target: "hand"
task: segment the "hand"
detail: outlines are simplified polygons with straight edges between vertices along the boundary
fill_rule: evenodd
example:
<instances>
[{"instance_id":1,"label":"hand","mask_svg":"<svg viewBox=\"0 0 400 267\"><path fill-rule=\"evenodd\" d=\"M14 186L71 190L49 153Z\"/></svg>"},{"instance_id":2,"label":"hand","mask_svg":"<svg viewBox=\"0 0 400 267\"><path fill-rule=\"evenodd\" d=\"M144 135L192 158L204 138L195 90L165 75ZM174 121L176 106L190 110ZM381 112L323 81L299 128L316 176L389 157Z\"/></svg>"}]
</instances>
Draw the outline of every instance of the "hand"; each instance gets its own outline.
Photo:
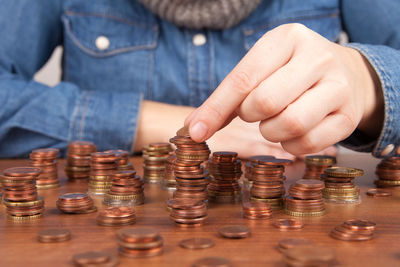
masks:
<instances>
[{"instance_id":1,"label":"hand","mask_svg":"<svg viewBox=\"0 0 400 267\"><path fill-rule=\"evenodd\" d=\"M300 24L286 24L266 33L245 56L206 101L186 119L185 124L189 126L191 137L196 141L202 141L207 139L237 116L248 122L259 122L259 129L263 137L272 142L281 142L283 148L292 154L297 155L317 152L348 137L356 128L372 136L377 136L383 120L383 99L379 81L374 70L358 51L331 42Z\"/></svg>"}]
</instances>

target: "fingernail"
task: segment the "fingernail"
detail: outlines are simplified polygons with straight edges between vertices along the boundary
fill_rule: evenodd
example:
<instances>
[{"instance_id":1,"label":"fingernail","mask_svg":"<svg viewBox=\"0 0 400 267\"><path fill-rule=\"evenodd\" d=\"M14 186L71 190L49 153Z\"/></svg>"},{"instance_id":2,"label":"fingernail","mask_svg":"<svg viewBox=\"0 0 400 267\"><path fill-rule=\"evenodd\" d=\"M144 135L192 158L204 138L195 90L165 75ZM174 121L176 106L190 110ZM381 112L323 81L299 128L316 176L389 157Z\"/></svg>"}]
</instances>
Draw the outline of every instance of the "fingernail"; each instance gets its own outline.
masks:
<instances>
[{"instance_id":1,"label":"fingernail","mask_svg":"<svg viewBox=\"0 0 400 267\"><path fill-rule=\"evenodd\" d=\"M208 131L208 127L202 122L200 121L196 123L190 128L190 135L193 140L201 142L202 141L205 139Z\"/></svg>"}]
</instances>

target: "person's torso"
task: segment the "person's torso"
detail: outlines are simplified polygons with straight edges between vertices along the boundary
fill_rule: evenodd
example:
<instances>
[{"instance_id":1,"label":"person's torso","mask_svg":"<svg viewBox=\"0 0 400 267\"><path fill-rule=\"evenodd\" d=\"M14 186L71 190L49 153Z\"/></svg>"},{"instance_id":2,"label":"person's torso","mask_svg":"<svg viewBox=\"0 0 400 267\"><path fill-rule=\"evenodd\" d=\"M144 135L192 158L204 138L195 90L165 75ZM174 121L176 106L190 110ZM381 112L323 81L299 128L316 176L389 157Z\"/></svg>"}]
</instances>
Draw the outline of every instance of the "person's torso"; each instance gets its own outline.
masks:
<instances>
[{"instance_id":1,"label":"person's torso","mask_svg":"<svg viewBox=\"0 0 400 267\"><path fill-rule=\"evenodd\" d=\"M143 93L145 99L183 105L198 106L205 100L252 46L263 34L279 25L289 23L301 23L332 41L337 41L342 30L339 6L339 0L264 0L252 14L238 25L225 31L202 31L179 28L155 16L135 0L99 0L93 1L63 0L64 12L62 17L64 30L63 80L75 83L84 90L102 90L135 91Z\"/></svg>"}]
</instances>

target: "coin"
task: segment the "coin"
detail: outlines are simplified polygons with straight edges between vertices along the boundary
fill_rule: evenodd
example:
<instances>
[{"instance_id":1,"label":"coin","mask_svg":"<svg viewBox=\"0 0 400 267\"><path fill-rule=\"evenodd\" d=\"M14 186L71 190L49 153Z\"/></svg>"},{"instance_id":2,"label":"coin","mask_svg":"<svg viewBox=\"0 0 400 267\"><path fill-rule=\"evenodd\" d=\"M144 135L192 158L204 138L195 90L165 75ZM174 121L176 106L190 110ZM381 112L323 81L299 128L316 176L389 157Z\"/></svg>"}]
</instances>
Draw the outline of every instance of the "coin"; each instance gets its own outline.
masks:
<instances>
[{"instance_id":1,"label":"coin","mask_svg":"<svg viewBox=\"0 0 400 267\"><path fill-rule=\"evenodd\" d=\"M279 240L278 247L281 252L285 250L296 246L303 245L311 245L314 243L310 240L301 238L287 238Z\"/></svg>"},{"instance_id":2,"label":"coin","mask_svg":"<svg viewBox=\"0 0 400 267\"><path fill-rule=\"evenodd\" d=\"M239 225L230 225L226 226L220 227L218 231L220 235L226 238L234 238L232 239L240 238L244 238L249 236L250 234L250 230L247 226Z\"/></svg>"},{"instance_id":3,"label":"coin","mask_svg":"<svg viewBox=\"0 0 400 267\"><path fill-rule=\"evenodd\" d=\"M71 234L69 230L67 229L46 229L38 232L38 241L43 243L56 242L61 242L69 240L71 238Z\"/></svg>"},{"instance_id":4,"label":"coin","mask_svg":"<svg viewBox=\"0 0 400 267\"><path fill-rule=\"evenodd\" d=\"M189 128L187 126L183 126L185 127L180 128L176 133L177 136L181 136L186 137L190 136L189 132Z\"/></svg>"},{"instance_id":5,"label":"coin","mask_svg":"<svg viewBox=\"0 0 400 267\"><path fill-rule=\"evenodd\" d=\"M371 188L372 189L367 189L369 190L365 193L369 196L376 197L383 197L392 196L392 193L389 191L381 189Z\"/></svg>"},{"instance_id":6,"label":"coin","mask_svg":"<svg viewBox=\"0 0 400 267\"><path fill-rule=\"evenodd\" d=\"M328 266L334 262L335 258L335 253L332 249L324 247L313 245L300 245L287 249L284 253L284 259L286 263L290 266Z\"/></svg>"},{"instance_id":7,"label":"coin","mask_svg":"<svg viewBox=\"0 0 400 267\"><path fill-rule=\"evenodd\" d=\"M108 262L111 258L112 257L108 253L96 251L87 251L89 252L80 253L73 256L73 260L75 264L81 265L94 264L100 264Z\"/></svg>"},{"instance_id":8,"label":"coin","mask_svg":"<svg viewBox=\"0 0 400 267\"><path fill-rule=\"evenodd\" d=\"M198 260L197 260L193 263L192 267L231 267L232 265L230 261L224 258L220 257L205 257L207 258L202 258Z\"/></svg>"},{"instance_id":9,"label":"coin","mask_svg":"<svg viewBox=\"0 0 400 267\"><path fill-rule=\"evenodd\" d=\"M274 226L282 230L291 230L300 229L304 227L304 224L301 222L297 220L291 219L278 219L273 222L273 224Z\"/></svg>"},{"instance_id":10,"label":"coin","mask_svg":"<svg viewBox=\"0 0 400 267\"><path fill-rule=\"evenodd\" d=\"M214 242L212 239L204 238L188 238L190 239L185 239L180 242L179 244L182 248L191 249L202 249L209 248L214 246Z\"/></svg>"},{"instance_id":11,"label":"coin","mask_svg":"<svg viewBox=\"0 0 400 267\"><path fill-rule=\"evenodd\" d=\"M344 167L330 167L325 169L325 174L329 175L327 176L342 177L344 178L349 177L354 177L361 176L364 174L363 170L354 168Z\"/></svg>"}]
</instances>

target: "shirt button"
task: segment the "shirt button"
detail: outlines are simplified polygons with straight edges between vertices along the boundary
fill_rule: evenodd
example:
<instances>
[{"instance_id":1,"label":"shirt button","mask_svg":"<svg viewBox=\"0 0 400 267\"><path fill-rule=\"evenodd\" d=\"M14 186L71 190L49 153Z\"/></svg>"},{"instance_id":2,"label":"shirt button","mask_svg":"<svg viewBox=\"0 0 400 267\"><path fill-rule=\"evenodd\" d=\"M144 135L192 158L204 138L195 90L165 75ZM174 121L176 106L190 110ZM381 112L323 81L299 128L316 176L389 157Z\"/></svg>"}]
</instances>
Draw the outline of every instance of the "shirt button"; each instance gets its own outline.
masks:
<instances>
[{"instance_id":1,"label":"shirt button","mask_svg":"<svg viewBox=\"0 0 400 267\"><path fill-rule=\"evenodd\" d=\"M395 147L394 144L390 144L384 148L381 153L381 156L385 156L391 153Z\"/></svg>"},{"instance_id":2,"label":"shirt button","mask_svg":"<svg viewBox=\"0 0 400 267\"><path fill-rule=\"evenodd\" d=\"M193 37L192 41L195 46L200 46L204 45L207 41L206 36L204 34L198 33L200 34L195 34Z\"/></svg>"},{"instance_id":3,"label":"shirt button","mask_svg":"<svg viewBox=\"0 0 400 267\"><path fill-rule=\"evenodd\" d=\"M95 43L96 47L100 50L105 50L109 47L110 43L109 39L107 37L103 36L98 36L95 41Z\"/></svg>"}]
</instances>

